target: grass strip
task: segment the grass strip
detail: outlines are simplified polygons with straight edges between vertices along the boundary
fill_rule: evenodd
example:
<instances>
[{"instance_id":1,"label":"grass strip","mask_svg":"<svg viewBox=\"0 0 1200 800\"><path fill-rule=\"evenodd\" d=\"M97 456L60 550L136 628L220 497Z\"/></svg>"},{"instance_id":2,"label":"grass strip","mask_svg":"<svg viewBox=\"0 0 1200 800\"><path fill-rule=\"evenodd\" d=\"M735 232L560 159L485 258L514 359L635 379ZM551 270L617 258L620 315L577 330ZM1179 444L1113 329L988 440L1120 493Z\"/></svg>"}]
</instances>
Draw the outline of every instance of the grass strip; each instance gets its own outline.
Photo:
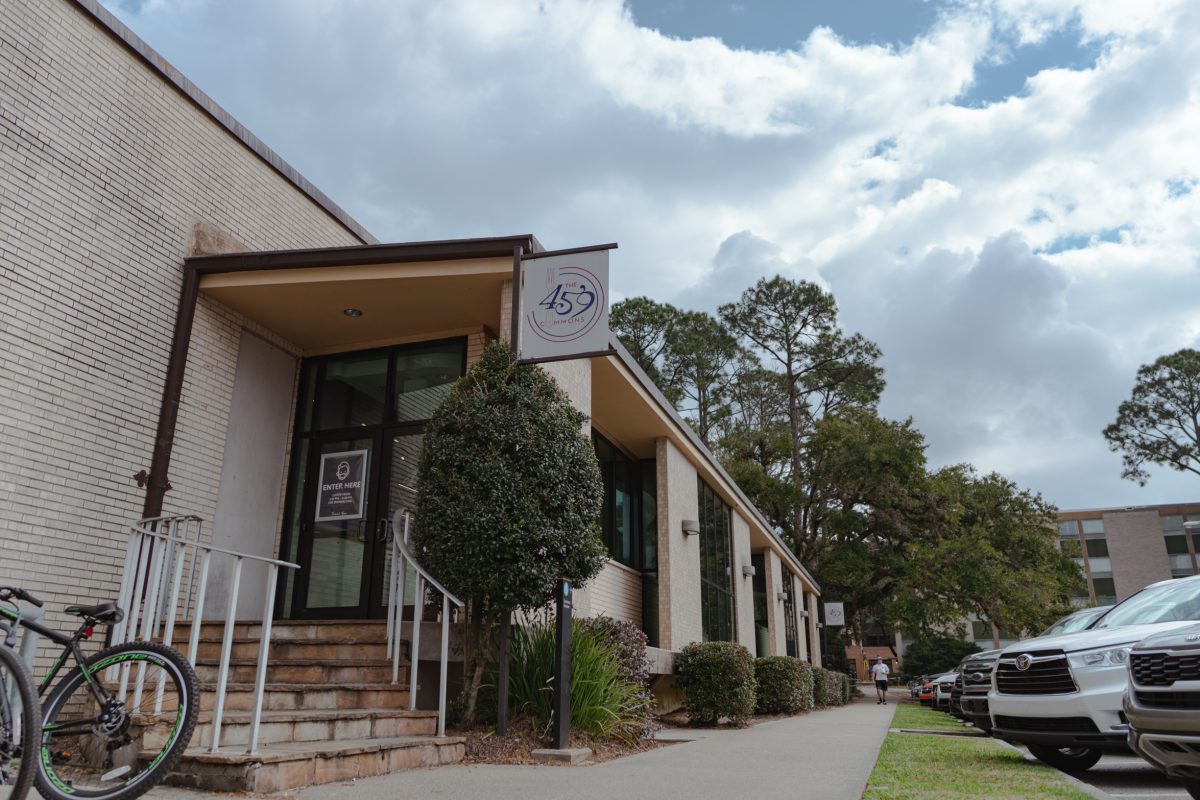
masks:
<instances>
[{"instance_id":1,"label":"grass strip","mask_svg":"<svg viewBox=\"0 0 1200 800\"><path fill-rule=\"evenodd\" d=\"M1018 753L1005 748L990 738L951 737L932 735L888 733L862 800L1011 800L1016 797L1025 800L1092 800L1092 796L1078 789L1053 769L1027 761ZM925 722L920 725L904 723L901 712L910 706L906 704L898 708L894 727L930 727Z\"/></svg>"},{"instance_id":2,"label":"grass strip","mask_svg":"<svg viewBox=\"0 0 1200 800\"><path fill-rule=\"evenodd\" d=\"M980 732L946 713L912 703L900 703L896 710L891 727L908 729L950 731L958 733L972 733L982 736Z\"/></svg>"}]
</instances>

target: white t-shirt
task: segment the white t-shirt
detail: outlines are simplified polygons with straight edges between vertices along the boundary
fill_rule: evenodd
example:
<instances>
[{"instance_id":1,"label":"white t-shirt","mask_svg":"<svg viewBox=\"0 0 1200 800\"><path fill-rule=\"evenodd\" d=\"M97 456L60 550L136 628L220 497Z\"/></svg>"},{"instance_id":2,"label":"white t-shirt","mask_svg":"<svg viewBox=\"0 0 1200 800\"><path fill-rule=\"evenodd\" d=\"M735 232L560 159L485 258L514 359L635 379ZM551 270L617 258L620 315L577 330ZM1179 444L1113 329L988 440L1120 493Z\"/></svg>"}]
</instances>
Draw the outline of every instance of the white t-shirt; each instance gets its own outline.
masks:
<instances>
[{"instance_id":1,"label":"white t-shirt","mask_svg":"<svg viewBox=\"0 0 1200 800\"><path fill-rule=\"evenodd\" d=\"M873 665L870 670L874 680L886 680L890 672L889 667L884 663L880 662Z\"/></svg>"}]
</instances>

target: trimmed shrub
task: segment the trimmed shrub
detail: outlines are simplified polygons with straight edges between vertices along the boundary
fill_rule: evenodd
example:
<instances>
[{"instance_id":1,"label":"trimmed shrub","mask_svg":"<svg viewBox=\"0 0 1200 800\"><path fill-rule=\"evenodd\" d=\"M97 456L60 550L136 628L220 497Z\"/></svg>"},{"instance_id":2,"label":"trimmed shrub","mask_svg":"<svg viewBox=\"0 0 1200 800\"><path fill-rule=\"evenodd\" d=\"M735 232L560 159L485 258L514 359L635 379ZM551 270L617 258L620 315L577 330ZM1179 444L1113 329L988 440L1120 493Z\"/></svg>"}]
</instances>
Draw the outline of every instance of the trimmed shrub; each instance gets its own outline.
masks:
<instances>
[{"instance_id":1,"label":"trimmed shrub","mask_svg":"<svg viewBox=\"0 0 1200 800\"><path fill-rule=\"evenodd\" d=\"M846 701L847 676L842 672L834 670L825 670L826 688L825 696L827 701L830 706L837 706L844 705Z\"/></svg>"},{"instance_id":2,"label":"trimmed shrub","mask_svg":"<svg viewBox=\"0 0 1200 800\"><path fill-rule=\"evenodd\" d=\"M847 704L852 700L855 695L856 689L856 680L849 675L843 672L838 672L842 679L843 691L843 704Z\"/></svg>"},{"instance_id":3,"label":"trimmed shrub","mask_svg":"<svg viewBox=\"0 0 1200 800\"><path fill-rule=\"evenodd\" d=\"M621 646L608 639L612 629L605 626L590 626L577 620L572 625L571 719L573 729L600 738L636 739L647 729L651 700L644 686L625 679ZM525 715L545 733L553 723L553 676L555 633L553 623L541 623L526 627L513 627L510 679L510 704L515 713Z\"/></svg>"},{"instance_id":4,"label":"trimmed shrub","mask_svg":"<svg viewBox=\"0 0 1200 800\"><path fill-rule=\"evenodd\" d=\"M813 683L814 705L817 708L823 708L828 706L827 690L828 684L826 676L828 671L821 667L817 666L813 666Z\"/></svg>"},{"instance_id":5,"label":"trimmed shrub","mask_svg":"<svg viewBox=\"0 0 1200 800\"><path fill-rule=\"evenodd\" d=\"M812 675L805 662L797 658L782 656L769 656L756 659L754 663L757 686L756 714L788 713L793 714L812 708Z\"/></svg>"},{"instance_id":6,"label":"trimmed shrub","mask_svg":"<svg viewBox=\"0 0 1200 800\"><path fill-rule=\"evenodd\" d=\"M714 724L724 717L736 725L743 725L754 713L756 701L756 690L754 658L744 646L730 642L703 642L686 645L675 661L684 697L683 705L693 723Z\"/></svg>"}]
</instances>

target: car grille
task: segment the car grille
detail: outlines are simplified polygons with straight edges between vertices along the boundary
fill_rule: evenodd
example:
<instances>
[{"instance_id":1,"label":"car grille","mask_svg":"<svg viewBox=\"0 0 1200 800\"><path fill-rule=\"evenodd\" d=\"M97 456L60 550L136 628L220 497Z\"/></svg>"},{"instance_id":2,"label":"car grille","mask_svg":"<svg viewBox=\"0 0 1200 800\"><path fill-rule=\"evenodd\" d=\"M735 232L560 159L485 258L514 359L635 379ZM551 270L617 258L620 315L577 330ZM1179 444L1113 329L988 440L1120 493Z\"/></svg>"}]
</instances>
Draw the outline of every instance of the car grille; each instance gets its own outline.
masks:
<instances>
[{"instance_id":1,"label":"car grille","mask_svg":"<svg viewBox=\"0 0 1200 800\"><path fill-rule=\"evenodd\" d=\"M1131 669L1136 684L1144 686L1168 686L1179 680L1200 680L1200 653L1189 655L1170 655L1166 653L1132 653L1130 657Z\"/></svg>"},{"instance_id":2,"label":"car grille","mask_svg":"<svg viewBox=\"0 0 1200 800\"><path fill-rule=\"evenodd\" d=\"M1002 729L1037 732L1099 733L1097 726L1089 717L1037 718L996 715L995 720L996 726Z\"/></svg>"},{"instance_id":3,"label":"car grille","mask_svg":"<svg viewBox=\"0 0 1200 800\"><path fill-rule=\"evenodd\" d=\"M990 688L994 663L989 663L965 664L963 671L963 686L964 694L985 694Z\"/></svg>"},{"instance_id":4,"label":"car grille","mask_svg":"<svg viewBox=\"0 0 1200 800\"><path fill-rule=\"evenodd\" d=\"M1145 692L1137 691L1136 696L1137 701L1141 706L1156 708L1200 710L1200 691L1192 692L1169 691L1163 692Z\"/></svg>"},{"instance_id":5,"label":"car grille","mask_svg":"<svg viewBox=\"0 0 1200 800\"><path fill-rule=\"evenodd\" d=\"M1047 660L1033 662L1024 672L1016 667L1017 657L1007 657L998 661L996 669L997 691L1004 694L1025 695L1040 695L1069 694L1078 690L1069 669L1066 657L1061 651L1034 651L1027 654L1036 657L1053 657Z\"/></svg>"}]
</instances>

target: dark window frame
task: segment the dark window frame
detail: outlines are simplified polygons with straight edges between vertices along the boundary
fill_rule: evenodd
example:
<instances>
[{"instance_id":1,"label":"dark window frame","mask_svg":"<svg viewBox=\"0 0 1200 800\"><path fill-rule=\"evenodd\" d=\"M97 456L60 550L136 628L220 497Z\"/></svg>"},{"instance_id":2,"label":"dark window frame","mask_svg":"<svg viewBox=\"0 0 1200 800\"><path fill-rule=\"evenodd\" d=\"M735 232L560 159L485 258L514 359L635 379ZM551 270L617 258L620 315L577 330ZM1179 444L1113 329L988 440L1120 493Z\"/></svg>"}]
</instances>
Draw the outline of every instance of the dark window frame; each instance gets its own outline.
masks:
<instances>
[{"instance_id":1,"label":"dark window frame","mask_svg":"<svg viewBox=\"0 0 1200 800\"><path fill-rule=\"evenodd\" d=\"M736 608L732 580L732 508L698 475L699 532L702 631L704 641L737 641Z\"/></svg>"}]
</instances>

